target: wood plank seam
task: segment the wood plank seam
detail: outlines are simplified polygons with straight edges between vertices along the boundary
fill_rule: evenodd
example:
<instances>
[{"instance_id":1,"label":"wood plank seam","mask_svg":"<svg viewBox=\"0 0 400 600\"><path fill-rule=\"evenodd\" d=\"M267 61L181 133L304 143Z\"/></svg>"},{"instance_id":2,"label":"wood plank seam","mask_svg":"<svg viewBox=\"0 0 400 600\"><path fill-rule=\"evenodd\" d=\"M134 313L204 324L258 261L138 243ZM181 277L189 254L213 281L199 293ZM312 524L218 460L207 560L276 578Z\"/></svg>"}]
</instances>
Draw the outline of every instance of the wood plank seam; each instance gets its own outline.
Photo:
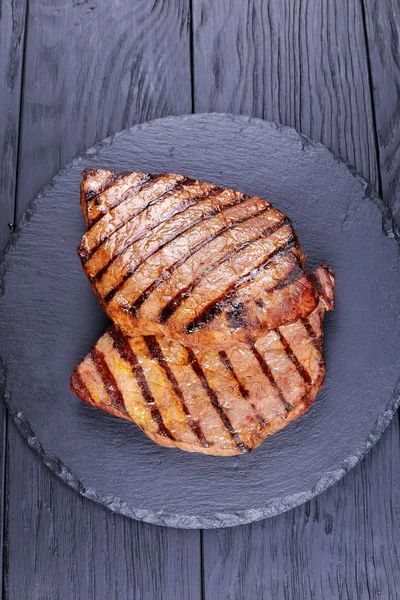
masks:
<instances>
[{"instance_id":1,"label":"wood plank seam","mask_svg":"<svg viewBox=\"0 0 400 600\"><path fill-rule=\"evenodd\" d=\"M195 109L195 71L194 64L195 66L194 51L194 25L193 0L189 0L189 21L188 25L189 29L189 43L190 65L191 93L191 111L193 115L196 112Z\"/></svg>"},{"instance_id":2,"label":"wood plank seam","mask_svg":"<svg viewBox=\"0 0 400 600\"><path fill-rule=\"evenodd\" d=\"M17 154L15 174L15 179L14 210L14 215L12 229L14 230L18 227L17 216L19 188L19 170L21 155L22 124L23 120L23 111L24 103L22 102L23 92L25 84L26 70L26 59L27 37L29 17L29 6L30 0L26 0L24 23L24 29L22 47L22 66L20 88L19 117L18 121L17 144Z\"/></svg>"},{"instance_id":3,"label":"wood plank seam","mask_svg":"<svg viewBox=\"0 0 400 600\"><path fill-rule=\"evenodd\" d=\"M2 600L7 600L8 595L6 592L7 588L8 562L8 507L9 491L8 484L9 478L8 465L6 461L6 452L4 452L2 464L3 474L3 489L2 504L3 515L2 528L3 542L1 546L1 584L1 596ZM8 423L8 413L5 413L4 425L3 429L6 434L6 439L7 441Z\"/></svg>"},{"instance_id":4,"label":"wood plank seam","mask_svg":"<svg viewBox=\"0 0 400 600\"><path fill-rule=\"evenodd\" d=\"M194 45L194 15L193 4L194 0L189 0L189 18L188 22L189 32L189 44L190 66L191 112L193 115L196 111L195 98L195 68ZM205 582L204 559L204 530L200 530L199 542L200 546L200 600L205 600Z\"/></svg>"},{"instance_id":5,"label":"wood plank seam","mask_svg":"<svg viewBox=\"0 0 400 600\"><path fill-rule=\"evenodd\" d=\"M205 589L205 579L204 558L204 529L200 530L200 587L200 599L202 600L206 600Z\"/></svg>"},{"instance_id":6,"label":"wood plank seam","mask_svg":"<svg viewBox=\"0 0 400 600\"><path fill-rule=\"evenodd\" d=\"M9 416L4 396L5 394L5 380L4 383L4 390L1 388L1 395L3 403L3 420L1 444L0 485L1 483L0 496L0 598L6 600L8 561L7 545L8 525L8 486L9 478L7 458L8 436L8 422ZM16 224L19 162L20 158L21 129L23 104L22 99L25 77L25 68L26 48L28 8L29 0L26 0L24 16L22 26L23 30L22 39L22 61L20 85L19 89L18 122L16 145L16 158L14 176L15 181L13 203L13 222L9 224L10 231L15 230ZM3 368L1 364L4 379L5 375Z\"/></svg>"},{"instance_id":7,"label":"wood plank seam","mask_svg":"<svg viewBox=\"0 0 400 600\"><path fill-rule=\"evenodd\" d=\"M367 27L366 16L365 0L360 0L360 9L362 21L362 26L364 35L366 56L367 71L369 95L370 95L371 116L372 120L372 133L374 142L377 168L377 175L378 193L382 196L384 201L383 192L381 166L381 160L378 136L377 121L373 85L372 70L370 54L370 46Z\"/></svg>"},{"instance_id":8,"label":"wood plank seam","mask_svg":"<svg viewBox=\"0 0 400 600\"><path fill-rule=\"evenodd\" d=\"M4 405L3 409L2 445L0 472L2 475L2 485L0 503L1 518L0 529L0 597L5 599L5 591L6 563L6 558L5 539L7 523L6 506L7 487L6 466L7 434L8 425L7 420L8 416L6 406L3 398ZM3 396L3 390L2 392L2 398Z\"/></svg>"}]
</instances>

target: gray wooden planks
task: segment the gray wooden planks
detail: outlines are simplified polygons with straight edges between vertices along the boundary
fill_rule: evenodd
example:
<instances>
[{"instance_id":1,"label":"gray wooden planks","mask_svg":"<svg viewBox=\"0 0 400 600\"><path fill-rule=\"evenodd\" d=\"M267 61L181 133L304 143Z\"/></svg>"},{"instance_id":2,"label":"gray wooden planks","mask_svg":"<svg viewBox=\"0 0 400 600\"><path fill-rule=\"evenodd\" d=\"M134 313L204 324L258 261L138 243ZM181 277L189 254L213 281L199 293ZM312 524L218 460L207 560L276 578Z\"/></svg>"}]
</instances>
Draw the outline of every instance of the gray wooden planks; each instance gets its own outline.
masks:
<instances>
[{"instance_id":1,"label":"gray wooden planks","mask_svg":"<svg viewBox=\"0 0 400 600\"><path fill-rule=\"evenodd\" d=\"M333 3L278 1L240 3L230 2L211 3L194 0L196 110L228 110L272 118L292 125L335 148L376 184L379 178L374 157L373 130L366 92L365 52L360 11L357 3ZM236 598L239 589L246 589L246 598L265 598L269 589L282 591L290 598L292 581L312 597L320 598L324 588L328 597L357 598L395 598L398 587L395 543L398 538L398 471L392 457L398 456L398 424L394 422L386 436L357 470L310 505L267 522L229 531L207 532L204 542L207 598ZM37 83L32 79L28 87L31 100L29 116L24 119L25 139L31 141L21 160L34 175L20 180L19 216L32 196L57 169L85 147L117 128L160 114L190 112L186 75L179 72L174 83L175 95L167 85L167 104L152 102L158 79L145 95L143 84L130 88L133 59L129 69L130 100L118 90L113 99L123 99L112 112L101 107L112 104L107 83L91 107L89 93L96 80L95 69L103 69L104 54L109 60L115 9L121 7L121 1L91 9L94 3L70 1L65 6L42 2L40 12L33 1L31 12L56 30L44 33L39 24L31 51L35 53L31 66L38 60ZM21 494L30 495L32 486L40 488L33 501L39 505L44 492L59 486L51 498L54 506L61 504L63 509L52 526L59 532L59 522L66 519L64 552L56 566L54 556L38 560L25 577L15 564L12 578L23 577L23 582L14 582L16 594L32 583L29 597L63 598L61 591L50 587L54 596L39 595L38 587L50 567L51 578L71 562L68 583L79 597L91 598L106 580L111 597L119 597L132 586L117 586L123 574L110 571L110 566L96 559L91 587L86 581L82 586L86 596L79 596L79 568L74 562L72 537L78 534L87 520L91 523L84 533L96 531L107 555L107 533L99 534L92 523L92 505L82 501L48 474L14 433L10 445L19 459L10 466L22 465L26 474L26 486L19 477L13 489L13 501L18 503L8 528L21 529ZM389 0L365 0L371 69L385 199L391 200L397 194L397 63L391 49L396 48L396 2ZM151 548L166 548L160 537L146 544L148 561L139 561L139 598L156 597L151 577L144 570L151 560ZM23 3L2 1L0 44L4 43L4 15L8 35L12 29L9 8L18 14ZM83 88L79 91L67 67L72 54L81 58ZM20 543L28 554L34 530L29 522L27 531L14 534L14 551ZM135 537L116 525L115 545L123 534L129 543ZM52 107L74 102L78 104L66 114L61 107L51 116ZM166 53L176 40L164 28ZM166 568L160 552L156 553L152 573L157 573L156 559ZM138 531L146 533L158 529L138 524ZM189 597L181 586L172 597ZM178 62L187 56L183 48L175 54ZM43 64L54 73L47 80L43 73ZM181 544L180 551L191 554L194 548ZM144 556L139 537L135 552ZM120 33L121 21L117 18L115 40ZM102 41L94 52L94 36ZM115 49L115 63L120 64L119 51ZM341 60L338 60L337 44L341 44ZM197 563L197 554L192 557L192 569ZM172 2L161 3L170 11ZM61 503L64 493L72 498ZM80 557L90 554L86 546ZM177 11L182 11L181 2L176 2ZM183 6L183 24L188 11ZM296 42L297 22L301 27ZM90 82L85 75L92 68ZM3 219L0 228L6 238ZM309 580L308 589L300 583ZM98 9L103 15L97 22ZM299 564L295 575L294 560ZM364 564L361 571L354 565Z\"/></svg>"},{"instance_id":2,"label":"gray wooden planks","mask_svg":"<svg viewBox=\"0 0 400 600\"><path fill-rule=\"evenodd\" d=\"M278 598L284 600L322 600L351 599L357 600L396 599L399 590L398 559L398 499L390 502L394 477L398 477L389 456L398 454L398 428L393 426L366 458L353 472L316 499L299 508L269 520L229 530L210 531L204 532L205 580L206 599L211 600L230 600ZM396 528L391 535L388 530L389 526Z\"/></svg>"},{"instance_id":3,"label":"gray wooden planks","mask_svg":"<svg viewBox=\"0 0 400 600\"><path fill-rule=\"evenodd\" d=\"M396 0L363 0L365 11L365 21L369 55L372 93L374 101L378 148L379 153L383 192L386 200L391 207L398 221L400 222L400 112L399 108L400 86L400 6Z\"/></svg>"},{"instance_id":4,"label":"gray wooden planks","mask_svg":"<svg viewBox=\"0 0 400 600\"><path fill-rule=\"evenodd\" d=\"M184 531L152 526L122 517L97 504L88 501L66 486L44 467L36 456L29 452L26 443L19 435L11 436L9 451L14 456L11 468L25 474L26 484L21 485L21 477L10 477L9 531L7 600L86 600L121 599L200 600L200 548L198 531Z\"/></svg>"},{"instance_id":5,"label":"gray wooden planks","mask_svg":"<svg viewBox=\"0 0 400 600\"><path fill-rule=\"evenodd\" d=\"M0 400L0 441L1 439L0 448L0 598L2 598L3 580L3 561L4 523L5 519L4 510L4 503L6 491L5 486L5 466L6 452L7 430L7 417L5 404L1 398ZM0 386L0 395L2 391Z\"/></svg>"},{"instance_id":6,"label":"gray wooden planks","mask_svg":"<svg viewBox=\"0 0 400 600\"><path fill-rule=\"evenodd\" d=\"M0 145L1 151L0 176L0 255L6 246L14 219L14 204L16 180L15 175L18 157L19 145L20 98L24 45L26 1L3 0L0 9L0 105Z\"/></svg>"},{"instance_id":7,"label":"gray wooden planks","mask_svg":"<svg viewBox=\"0 0 400 600\"><path fill-rule=\"evenodd\" d=\"M0 133L1 158L0 165L0 256L6 246L13 226L14 216L16 185L16 171L19 145L20 99L24 44L26 1L5 0L1 3L0 12ZM5 467L7 436L7 412L1 396L1 381L0 384L0 597L2 597L3 579L3 540L5 485Z\"/></svg>"},{"instance_id":8,"label":"gray wooden planks","mask_svg":"<svg viewBox=\"0 0 400 600\"><path fill-rule=\"evenodd\" d=\"M249 0L240 4L231 0L212 2L208 0L194 0L194 101L196 112L230 112L248 114L294 127L311 138L322 142L339 154L373 182L377 182L377 168L374 144L373 121L367 77L360 77L360 73L367 68L366 51L359 2L342 1L339 8L336 2L305 1Z\"/></svg>"},{"instance_id":9,"label":"gray wooden planks","mask_svg":"<svg viewBox=\"0 0 400 600\"><path fill-rule=\"evenodd\" d=\"M47 183L50 178L82 151L111 134L136 123L167 115L191 112L191 92L188 17L188 0L149 1L145 0L114 0L106 3L95 0L30 0L29 7L25 72L25 82L23 93L22 141L19 173L18 216L22 214L35 194Z\"/></svg>"},{"instance_id":10,"label":"gray wooden planks","mask_svg":"<svg viewBox=\"0 0 400 600\"><path fill-rule=\"evenodd\" d=\"M21 149L18 176L17 216L18 220L37 191L61 168L81 151L110 134L137 122L173 113L190 112L191 100L188 7L186 0L159 2L115 0L106 4L88 0L46 1L29 0L25 72L22 101ZM119 517L80 497L58 481L30 450L10 421L7 468L10 475L7 496L7 521L5 597L10 600L25 598L32 600L71 600L144 598L196 600L200 597L200 554L199 533L152 527Z\"/></svg>"},{"instance_id":11,"label":"gray wooden planks","mask_svg":"<svg viewBox=\"0 0 400 600\"><path fill-rule=\"evenodd\" d=\"M206 0L194 2L195 87L194 104L197 111L212 110L242 112L288 124L330 147L348 161L379 189L380 178L374 127L375 115L370 93L369 68L362 5L357 2L330 3L271 0L267 2L253 0L239 5L233 2L213 3ZM396 459L400 451L399 420L395 419L384 437L366 460L337 485L305 505L277 518L231 530L207 531L203 532L204 581L205 597L210 600L228 600L278 598L305 600L309 598L395 598L400 585L396 547L400 536L398 512L400 470ZM397 96L393 93L386 103L393 107L392 118L398 117L395 106ZM390 188L384 187L384 197L390 202ZM381 94L385 95L385 75L380 84ZM391 46L381 41L389 53ZM385 14L390 18L387 5ZM393 40L396 29L392 27ZM389 90L399 89L392 85Z\"/></svg>"}]
</instances>

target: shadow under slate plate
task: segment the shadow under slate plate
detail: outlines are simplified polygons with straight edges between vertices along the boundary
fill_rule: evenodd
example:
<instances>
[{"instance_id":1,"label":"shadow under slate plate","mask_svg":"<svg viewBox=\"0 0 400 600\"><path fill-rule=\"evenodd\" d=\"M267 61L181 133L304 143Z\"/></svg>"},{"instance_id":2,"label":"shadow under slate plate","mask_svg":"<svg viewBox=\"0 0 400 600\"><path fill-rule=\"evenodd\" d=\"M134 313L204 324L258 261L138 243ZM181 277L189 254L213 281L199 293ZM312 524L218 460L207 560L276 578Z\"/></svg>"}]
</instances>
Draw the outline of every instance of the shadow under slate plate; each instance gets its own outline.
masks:
<instances>
[{"instance_id":1,"label":"shadow under slate plate","mask_svg":"<svg viewBox=\"0 0 400 600\"><path fill-rule=\"evenodd\" d=\"M383 233L381 203L370 194L368 185L322 146L310 142L292 130L258 120L228 115L198 115L158 120L125 131L92 148L62 171L36 200L7 253L3 264L0 335L0 353L4 366L4 384L7 403L24 436L56 474L82 494L128 516L158 524L187 528L230 526L261 519L292 508L327 488L353 466L379 437L398 406L400 391L396 388L400 371L400 254L397 240ZM325 384L309 412L247 455L225 459L165 449L152 443L134 424L117 419L82 404L69 390L69 374L103 332L108 322L82 271L75 249L85 228L78 203L81 172L86 166L156 172L176 172L267 198L292 219L311 268L327 261L337 276L336 310L325 318L327 375Z\"/></svg>"}]
</instances>

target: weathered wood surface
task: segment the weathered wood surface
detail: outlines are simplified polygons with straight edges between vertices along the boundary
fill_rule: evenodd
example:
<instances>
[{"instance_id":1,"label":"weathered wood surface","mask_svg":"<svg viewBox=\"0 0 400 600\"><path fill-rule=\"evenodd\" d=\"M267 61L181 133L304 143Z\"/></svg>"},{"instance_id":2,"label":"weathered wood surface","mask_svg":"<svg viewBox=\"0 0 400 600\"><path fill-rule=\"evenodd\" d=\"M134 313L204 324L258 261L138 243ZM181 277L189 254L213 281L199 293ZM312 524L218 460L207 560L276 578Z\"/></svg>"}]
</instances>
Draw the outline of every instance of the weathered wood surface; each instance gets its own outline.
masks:
<instances>
[{"instance_id":1,"label":"weathered wood surface","mask_svg":"<svg viewBox=\"0 0 400 600\"><path fill-rule=\"evenodd\" d=\"M12 468L19 471L19 476L10 477L8 520L8 556L6 564L8 574L5 587L5 598L12 600L84 600L121 599L200 600L201 582L199 532L157 527L134 521L112 513L103 507L80 497L51 474L29 450L16 431L10 438L9 453L13 455ZM25 476L26 484L20 481Z\"/></svg>"},{"instance_id":2,"label":"weathered wood surface","mask_svg":"<svg viewBox=\"0 0 400 600\"><path fill-rule=\"evenodd\" d=\"M375 115L379 159L381 171L381 183L384 197L395 214L396 219L400 224L400 6L397 0L364 0L366 34L370 63L370 79Z\"/></svg>"},{"instance_id":3,"label":"weathered wood surface","mask_svg":"<svg viewBox=\"0 0 400 600\"><path fill-rule=\"evenodd\" d=\"M0 146L1 151L0 172L0 256L6 246L13 226L16 190L16 179L19 145L19 134L21 87L24 44L26 5L25 1L9 0L2 0L0 7ZM3 572L3 545L5 482L5 467L7 436L7 415L5 407L0 398L0 596L2 596ZM0 381L0 397L2 387Z\"/></svg>"},{"instance_id":4,"label":"weathered wood surface","mask_svg":"<svg viewBox=\"0 0 400 600\"><path fill-rule=\"evenodd\" d=\"M399 186L399 42L400 8L396 0L344 0L340 3L315 0L249 0L245 2L197 0L138 1L116 0L108 3L86 0L29 0L25 39L25 2L2 0L0 12L0 142L3 150L0 171L0 248L5 246L13 218L18 154L17 220L45 182L84 148L112 133L137 122L164 115L217 110L250 114L292 125L341 154L377 187L400 219ZM8 600L152 599L263 600L267 598L388 599L400 597L398 545L400 538L400 509L399 424L397 418L366 460L340 483L306 505L277 518L235 529L203 532L193 532L169 530L128 521L82 499L53 477L24 443L10 421L8 428L6 538L4 546L4 597ZM0 413L0 538L2 525L4 419ZM22 54L26 56L22 83Z\"/></svg>"},{"instance_id":5,"label":"weathered wood surface","mask_svg":"<svg viewBox=\"0 0 400 600\"><path fill-rule=\"evenodd\" d=\"M380 185L379 153L375 143L375 113L370 91L368 50L362 4L349 0L341 3L301 2L264 2L256 0L239 5L226 2L216 3L202 0L194 5L194 46L201 49L195 56L195 108L199 111L229 111L255 115L295 127L312 138L325 144L346 159L379 189ZM276 598L294 599L317 598L396 598L400 588L400 580L396 550L400 535L396 506L400 497L400 471L397 458L400 451L399 425L397 418L382 440L367 459L338 484L319 497L287 514L254 525L228 530L203 532L205 597L211 600L225 598L230 600ZM393 84L385 87L385 79L393 80L383 66L389 62L382 57L376 76L381 95L391 94L384 102L392 107L391 119L399 119L396 88ZM383 11L391 26L392 44L388 48L383 40L381 45L391 56L393 68L397 56L393 49L396 31L389 10ZM391 188L384 185L384 199L391 202ZM384 156L388 162L395 151L394 147Z\"/></svg>"},{"instance_id":6,"label":"weathered wood surface","mask_svg":"<svg viewBox=\"0 0 400 600\"><path fill-rule=\"evenodd\" d=\"M14 219L14 211L16 187L16 175L19 147L19 134L21 87L25 33L25 1L9 0L2 0L0 7L0 135L1 162L0 160L0 256L6 245Z\"/></svg>"},{"instance_id":7,"label":"weathered wood surface","mask_svg":"<svg viewBox=\"0 0 400 600\"><path fill-rule=\"evenodd\" d=\"M17 204L17 220L21 216L37 191L75 155L108 135L140 121L191 110L190 64L187 2L115 1L111 3L44 1L31 0L29 4L25 59ZM12 600L71 600L113 598L200 599L201 570L199 532L157 528L116 516L101 507L82 499L56 479L31 451L10 422L7 461L8 479L6 524L7 530L5 562L5 598Z\"/></svg>"}]
</instances>

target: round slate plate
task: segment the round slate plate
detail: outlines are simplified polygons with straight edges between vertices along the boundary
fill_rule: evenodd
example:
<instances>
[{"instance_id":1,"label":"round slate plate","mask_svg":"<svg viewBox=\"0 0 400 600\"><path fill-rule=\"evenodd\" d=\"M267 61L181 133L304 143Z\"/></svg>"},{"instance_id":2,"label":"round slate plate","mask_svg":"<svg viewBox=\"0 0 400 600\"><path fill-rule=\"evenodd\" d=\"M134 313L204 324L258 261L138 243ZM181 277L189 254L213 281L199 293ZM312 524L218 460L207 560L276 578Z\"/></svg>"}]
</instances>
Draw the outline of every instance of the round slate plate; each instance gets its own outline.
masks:
<instances>
[{"instance_id":1,"label":"round slate plate","mask_svg":"<svg viewBox=\"0 0 400 600\"><path fill-rule=\"evenodd\" d=\"M390 223L367 184L320 144L314 144L292 130L258 120L228 115L198 115L158 120L122 132L88 151L59 173L36 200L13 239L3 265L0 336L6 401L24 437L56 474L83 495L125 515L153 523L186 528L232 526L260 519L288 510L326 489L359 461L385 429L399 403L400 343L400 258L397 240L387 235ZM232 458L217 458L165 449L152 443L134 424L106 415L81 403L69 390L69 374L103 332L108 322L82 271L75 249L85 228L78 203L81 172L85 166L156 172L175 172L266 197L293 220L311 269L327 260L337 274L336 311L325 319L327 374L326 383L308 413L271 438L251 454Z\"/></svg>"}]
</instances>

